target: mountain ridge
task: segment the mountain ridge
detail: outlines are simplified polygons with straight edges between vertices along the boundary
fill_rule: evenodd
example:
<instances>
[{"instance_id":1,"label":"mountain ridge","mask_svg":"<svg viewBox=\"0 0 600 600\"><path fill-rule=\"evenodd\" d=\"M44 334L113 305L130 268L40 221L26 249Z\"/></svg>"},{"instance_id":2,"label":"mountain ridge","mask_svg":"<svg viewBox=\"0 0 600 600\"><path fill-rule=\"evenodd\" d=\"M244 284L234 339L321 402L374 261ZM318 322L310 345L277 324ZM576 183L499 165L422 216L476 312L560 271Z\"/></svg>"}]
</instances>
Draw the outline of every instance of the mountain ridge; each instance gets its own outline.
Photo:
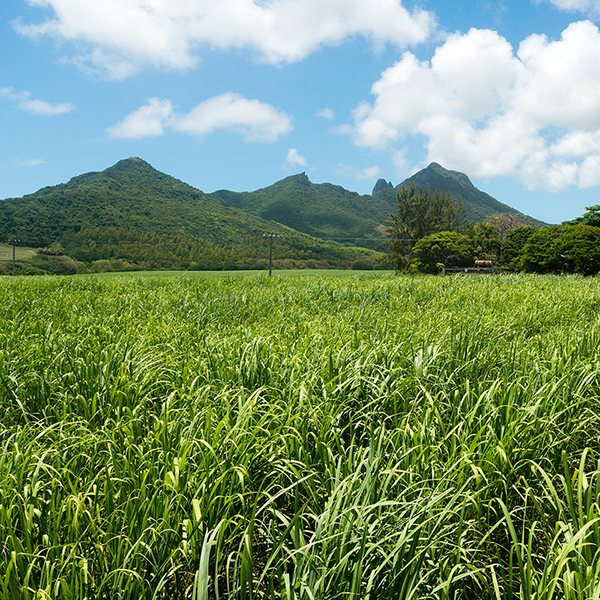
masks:
<instances>
[{"instance_id":1,"label":"mountain ridge","mask_svg":"<svg viewBox=\"0 0 600 600\"><path fill-rule=\"evenodd\" d=\"M393 188L381 188L376 191L374 187L374 195L379 195L386 198L390 202L403 187L407 187L414 183L417 188L423 188L432 193L436 191L445 191L450 193L456 200L461 199L467 220L476 223L482 221L487 217L507 212L518 216L526 224L538 227L548 225L533 217L524 214L512 207L499 201L488 194L476 188L467 175L458 171L449 170L436 162L432 162L428 166L409 177Z\"/></svg>"},{"instance_id":2,"label":"mountain ridge","mask_svg":"<svg viewBox=\"0 0 600 600\"><path fill-rule=\"evenodd\" d=\"M103 171L87 173L73 177L66 183L44 188L26 196L0 201L0 239L19 238L31 246L60 245L69 256L87 263L99 260L125 259L159 268L173 267L186 268L202 265L208 268L231 268L250 267L268 254L266 234L279 235L278 246L287 258L300 261L317 260L344 263L375 255L365 249L349 248L333 243L325 243L277 222L270 222L230 206L221 199L207 194L171 176L154 169L149 163L136 157L122 160Z\"/></svg>"},{"instance_id":3,"label":"mountain ridge","mask_svg":"<svg viewBox=\"0 0 600 600\"><path fill-rule=\"evenodd\" d=\"M279 245L288 258L296 260L328 260L338 264L376 255L366 249L383 251L387 237L386 229L391 213L397 209L397 193L403 186L413 184L430 190L443 189L464 200L468 218L474 221L502 212L520 213L474 187L465 174L447 170L435 162L396 186L383 179L378 180L371 195L362 195L331 183L312 183L305 172L289 176L271 185L252 192L217 191L209 194L158 170L137 156L119 161L105 170L77 175L65 183L46 187L24 197L0 200L0 239L19 238L32 246L59 245L73 258L88 263L96 260L124 259L160 267L192 268L201 265L218 268L235 264L250 266L265 254L267 232L279 236ZM542 224L529 217L531 224Z\"/></svg>"}]
</instances>

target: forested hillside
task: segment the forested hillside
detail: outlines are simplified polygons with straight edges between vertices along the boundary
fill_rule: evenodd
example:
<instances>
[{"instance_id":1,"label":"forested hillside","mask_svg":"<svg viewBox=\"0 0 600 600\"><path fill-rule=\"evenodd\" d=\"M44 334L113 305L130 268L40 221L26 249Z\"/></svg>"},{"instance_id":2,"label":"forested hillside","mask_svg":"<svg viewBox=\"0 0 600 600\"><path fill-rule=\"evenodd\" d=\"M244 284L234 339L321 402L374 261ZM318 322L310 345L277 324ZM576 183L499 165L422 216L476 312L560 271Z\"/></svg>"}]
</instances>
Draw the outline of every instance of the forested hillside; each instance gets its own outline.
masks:
<instances>
[{"instance_id":1,"label":"forested hillside","mask_svg":"<svg viewBox=\"0 0 600 600\"><path fill-rule=\"evenodd\" d=\"M0 202L0 239L18 239L24 245L35 247L56 246L75 259L87 263L102 260L125 260L144 268L249 268L263 265L269 254L266 233L277 234L275 258L281 260L305 261L318 261L315 266L346 265L351 262L375 254L363 249L345 247L335 243L325 243L274 222L270 222L228 205L223 200L206 194L172 177L158 171L141 159L129 158L99 173L89 173L73 178L67 183L42 189L33 194Z\"/></svg>"},{"instance_id":2,"label":"forested hillside","mask_svg":"<svg viewBox=\"0 0 600 600\"><path fill-rule=\"evenodd\" d=\"M304 172L286 178L268 187L251 192L238 193L225 190L215 191L214 195L224 200L229 206L239 208L247 212L265 219L277 221L297 230L321 238L350 238L359 245L381 249L386 236L382 232L396 203L395 195L390 199L358 194L329 183L319 184L312 183Z\"/></svg>"},{"instance_id":3,"label":"forested hillside","mask_svg":"<svg viewBox=\"0 0 600 600\"><path fill-rule=\"evenodd\" d=\"M455 200L460 199L465 212L465 219L473 223L482 222L487 217L504 213L512 213L519 216L525 224L539 227L545 225L543 222L523 214L506 204L500 202L488 194L476 188L464 173L449 170L434 162L424 169L415 174L395 187L379 185L374 190L373 196L381 202L385 201L389 204L395 201L400 189L408 187L414 183L417 188L423 188L432 193L436 191L449 192Z\"/></svg>"}]
</instances>

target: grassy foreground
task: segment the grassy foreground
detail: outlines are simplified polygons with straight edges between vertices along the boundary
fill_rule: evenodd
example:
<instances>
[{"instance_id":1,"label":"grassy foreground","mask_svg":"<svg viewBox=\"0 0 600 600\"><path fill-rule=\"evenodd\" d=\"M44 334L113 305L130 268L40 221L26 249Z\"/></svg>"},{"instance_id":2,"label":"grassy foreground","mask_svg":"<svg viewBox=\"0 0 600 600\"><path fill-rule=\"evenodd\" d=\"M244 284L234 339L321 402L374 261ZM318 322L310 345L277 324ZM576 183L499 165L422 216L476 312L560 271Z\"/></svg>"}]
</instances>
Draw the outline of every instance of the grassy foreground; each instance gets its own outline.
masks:
<instances>
[{"instance_id":1,"label":"grassy foreground","mask_svg":"<svg viewBox=\"0 0 600 600\"><path fill-rule=\"evenodd\" d=\"M343 276L188 275L2 279L0 285L0 599L284 599L288 600L469 598L588 599L600 597L600 280L595 278L515 276L480 278L410 278L380 274Z\"/></svg>"}]
</instances>

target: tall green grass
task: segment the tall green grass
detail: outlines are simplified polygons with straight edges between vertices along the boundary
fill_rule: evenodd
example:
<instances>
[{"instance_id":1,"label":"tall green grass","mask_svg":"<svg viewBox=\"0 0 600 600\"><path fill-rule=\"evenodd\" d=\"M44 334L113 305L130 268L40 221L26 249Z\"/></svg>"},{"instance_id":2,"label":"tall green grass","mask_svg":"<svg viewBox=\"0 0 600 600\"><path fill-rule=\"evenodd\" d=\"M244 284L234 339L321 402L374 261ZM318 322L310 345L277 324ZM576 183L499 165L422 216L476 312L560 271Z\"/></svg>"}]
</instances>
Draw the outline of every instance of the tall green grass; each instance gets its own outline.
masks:
<instances>
[{"instance_id":1,"label":"tall green grass","mask_svg":"<svg viewBox=\"0 0 600 600\"><path fill-rule=\"evenodd\" d=\"M600 280L571 277L410 278L383 274L276 277L178 275L57 278L0 281L0 518L0 599L8 599L344 599L600 599L600 360Z\"/></svg>"}]
</instances>

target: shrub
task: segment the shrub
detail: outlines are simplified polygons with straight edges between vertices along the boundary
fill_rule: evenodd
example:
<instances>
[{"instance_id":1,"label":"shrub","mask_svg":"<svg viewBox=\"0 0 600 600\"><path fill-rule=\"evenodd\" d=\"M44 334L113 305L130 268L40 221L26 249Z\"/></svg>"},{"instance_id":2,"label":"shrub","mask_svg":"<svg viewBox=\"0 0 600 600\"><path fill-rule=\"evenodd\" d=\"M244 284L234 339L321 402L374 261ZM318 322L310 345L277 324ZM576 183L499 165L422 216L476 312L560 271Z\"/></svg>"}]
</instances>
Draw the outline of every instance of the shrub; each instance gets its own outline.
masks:
<instances>
[{"instance_id":1,"label":"shrub","mask_svg":"<svg viewBox=\"0 0 600 600\"><path fill-rule=\"evenodd\" d=\"M375 262L367 259L360 259L353 262L351 268L353 270L373 270L374 266L375 266Z\"/></svg>"}]
</instances>

